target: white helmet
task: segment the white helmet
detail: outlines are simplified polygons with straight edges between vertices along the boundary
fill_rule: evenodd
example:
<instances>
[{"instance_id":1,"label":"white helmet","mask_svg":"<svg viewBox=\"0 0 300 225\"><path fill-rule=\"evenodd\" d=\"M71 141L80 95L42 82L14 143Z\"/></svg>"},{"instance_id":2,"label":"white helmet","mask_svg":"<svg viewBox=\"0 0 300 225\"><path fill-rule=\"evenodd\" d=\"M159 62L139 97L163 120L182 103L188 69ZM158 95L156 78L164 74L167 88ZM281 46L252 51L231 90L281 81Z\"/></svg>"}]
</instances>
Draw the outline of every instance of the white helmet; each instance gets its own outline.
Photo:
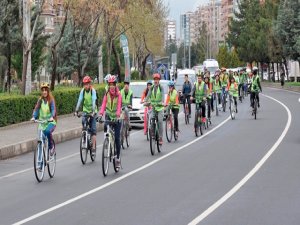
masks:
<instances>
[{"instance_id":1,"label":"white helmet","mask_svg":"<svg viewBox=\"0 0 300 225\"><path fill-rule=\"evenodd\" d=\"M259 69L257 68L259 67L254 66L252 70L254 71Z\"/></svg>"}]
</instances>

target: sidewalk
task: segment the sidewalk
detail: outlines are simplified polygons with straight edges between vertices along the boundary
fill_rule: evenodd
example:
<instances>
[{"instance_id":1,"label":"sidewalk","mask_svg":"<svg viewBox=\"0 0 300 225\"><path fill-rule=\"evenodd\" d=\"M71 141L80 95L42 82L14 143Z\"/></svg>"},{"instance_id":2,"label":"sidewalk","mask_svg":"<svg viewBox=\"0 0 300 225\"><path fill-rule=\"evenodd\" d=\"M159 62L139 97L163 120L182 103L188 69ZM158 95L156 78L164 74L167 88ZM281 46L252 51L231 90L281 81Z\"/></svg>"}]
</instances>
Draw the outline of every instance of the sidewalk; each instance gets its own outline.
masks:
<instances>
[{"instance_id":1,"label":"sidewalk","mask_svg":"<svg viewBox=\"0 0 300 225\"><path fill-rule=\"evenodd\" d=\"M37 130L38 124L31 122L22 123L0 128L0 160L9 158L35 150L37 139ZM78 118L71 115L64 116L58 117L58 123L53 135L56 144L72 139L80 137L82 127L81 122L81 118ZM98 125L98 130L101 130L102 126Z\"/></svg>"}]
</instances>

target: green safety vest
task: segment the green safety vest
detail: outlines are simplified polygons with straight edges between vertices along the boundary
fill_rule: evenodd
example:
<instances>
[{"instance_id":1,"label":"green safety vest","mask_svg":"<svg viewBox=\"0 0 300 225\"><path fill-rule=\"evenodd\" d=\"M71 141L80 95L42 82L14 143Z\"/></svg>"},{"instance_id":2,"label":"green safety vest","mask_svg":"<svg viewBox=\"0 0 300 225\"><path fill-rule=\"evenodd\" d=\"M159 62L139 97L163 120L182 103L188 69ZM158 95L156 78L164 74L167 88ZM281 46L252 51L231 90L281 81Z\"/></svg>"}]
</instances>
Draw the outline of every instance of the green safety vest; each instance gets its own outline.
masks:
<instances>
[{"instance_id":1,"label":"green safety vest","mask_svg":"<svg viewBox=\"0 0 300 225\"><path fill-rule=\"evenodd\" d=\"M171 94L169 93L170 98L170 102L168 103L172 104L174 109L178 109L181 107L177 104L176 103L177 90L173 90Z\"/></svg>"},{"instance_id":2,"label":"green safety vest","mask_svg":"<svg viewBox=\"0 0 300 225\"><path fill-rule=\"evenodd\" d=\"M215 80L214 83L213 88L214 92L219 93L221 93L222 85L222 83L220 87L220 82Z\"/></svg>"},{"instance_id":3,"label":"green safety vest","mask_svg":"<svg viewBox=\"0 0 300 225\"><path fill-rule=\"evenodd\" d=\"M122 106L126 106L130 105L130 100L133 93L132 90L129 89L127 95L127 97L124 89L124 87L121 91L122 99Z\"/></svg>"},{"instance_id":4,"label":"green safety vest","mask_svg":"<svg viewBox=\"0 0 300 225\"><path fill-rule=\"evenodd\" d=\"M234 97L238 97L238 88L237 83L232 83L229 88L229 92L231 96L232 94Z\"/></svg>"},{"instance_id":5,"label":"green safety vest","mask_svg":"<svg viewBox=\"0 0 300 225\"><path fill-rule=\"evenodd\" d=\"M151 104L155 109L157 111L162 111L164 108L162 102L162 94L160 88L160 86L157 87L157 92L155 97L154 91L155 87L154 84L152 87L151 96L150 98Z\"/></svg>"},{"instance_id":6,"label":"green safety vest","mask_svg":"<svg viewBox=\"0 0 300 225\"><path fill-rule=\"evenodd\" d=\"M50 107L48 103L43 100L41 100L41 106L39 112L39 119L42 120L49 120L51 117L52 116L50 111ZM49 123L45 123L43 124L39 124L39 129L45 130L47 128L48 124ZM56 121L54 120L53 122L49 122L51 123L55 125L56 125Z\"/></svg>"},{"instance_id":7,"label":"green safety vest","mask_svg":"<svg viewBox=\"0 0 300 225\"><path fill-rule=\"evenodd\" d=\"M105 110L107 116L108 115L112 121L113 120L116 119L117 115L116 117L117 107L118 98L119 97L115 96L112 101L110 94L108 92L107 95L106 112Z\"/></svg>"},{"instance_id":8,"label":"green safety vest","mask_svg":"<svg viewBox=\"0 0 300 225\"><path fill-rule=\"evenodd\" d=\"M259 92L258 82L260 78L259 77L257 74L256 76L252 78L252 82L251 89L252 92Z\"/></svg>"},{"instance_id":9,"label":"green safety vest","mask_svg":"<svg viewBox=\"0 0 300 225\"><path fill-rule=\"evenodd\" d=\"M87 93L84 89L85 94L84 92L83 107L83 112L87 113L91 113L92 111L92 90L91 90L88 92Z\"/></svg>"},{"instance_id":10,"label":"green safety vest","mask_svg":"<svg viewBox=\"0 0 300 225\"><path fill-rule=\"evenodd\" d=\"M196 85L195 88L196 88L195 93L195 99L196 103L198 103L202 102L203 99L205 95L204 89L204 85L205 85L203 81L202 81L199 87L199 83L198 82L194 85Z\"/></svg>"},{"instance_id":11,"label":"green safety vest","mask_svg":"<svg viewBox=\"0 0 300 225\"><path fill-rule=\"evenodd\" d=\"M235 81L238 85L240 82L240 77L238 76L233 76L235 80Z\"/></svg>"}]
</instances>

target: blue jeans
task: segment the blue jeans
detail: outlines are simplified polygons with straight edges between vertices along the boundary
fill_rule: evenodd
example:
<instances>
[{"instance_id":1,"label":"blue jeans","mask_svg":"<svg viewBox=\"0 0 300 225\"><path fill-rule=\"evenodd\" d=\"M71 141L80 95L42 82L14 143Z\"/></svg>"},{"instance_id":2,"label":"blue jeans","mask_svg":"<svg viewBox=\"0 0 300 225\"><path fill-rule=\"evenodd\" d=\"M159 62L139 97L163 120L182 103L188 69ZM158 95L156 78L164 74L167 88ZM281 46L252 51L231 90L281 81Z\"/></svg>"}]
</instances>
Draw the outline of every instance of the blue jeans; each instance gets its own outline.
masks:
<instances>
[{"instance_id":1,"label":"blue jeans","mask_svg":"<svg viewBox=\"0 0 300 225\"><path fill-rule=\"evenodd\" d=\"M52 123L49 123L46 128L47 129L43 130L44 135L47 137L48 141L48 148L51 149L52 149L53 143L52 134L56 127L57 126Z\"/></svg>"},{"instance_id":2,"label":"blue jeans","mask_svg":"<svg viewBox=\"0 0 300 225\"><path fill-rule=\"evenodd\" d=\"M116 147L117 157L119 160L120 156L120 149L121 145L120 140L121 122L119 121L111 128L114 130L115 140ZM107 124L105 121L104 126L104 132L107 132ZM110 120L108 116L106 116L106 120Z\"/></svg>"},{"instance_id":3,"label":"blue jeans","mask_svg":"<svg viewBox=\"0 0 300 225\"><path fill-rule=\"evenodd\" d=\"M96 126L96 119L95 117L91 117L89 127L90 127L90 131L92 136L95 136L97 131ZM82 118L82 125L84 125L85 121L86 123L87 118L88 117L84 116Z\"/></svg>"}]
</instances>

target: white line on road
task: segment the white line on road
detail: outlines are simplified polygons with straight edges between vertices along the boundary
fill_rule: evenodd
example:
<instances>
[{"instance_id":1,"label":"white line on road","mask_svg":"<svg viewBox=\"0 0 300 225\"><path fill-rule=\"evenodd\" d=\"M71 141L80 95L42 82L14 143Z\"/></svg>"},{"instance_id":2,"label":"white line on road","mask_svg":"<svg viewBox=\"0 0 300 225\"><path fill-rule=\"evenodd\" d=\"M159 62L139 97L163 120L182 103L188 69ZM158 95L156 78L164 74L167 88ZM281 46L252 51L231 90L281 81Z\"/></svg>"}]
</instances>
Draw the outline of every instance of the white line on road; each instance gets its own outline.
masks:
<instances>
[{"instance_id":1,"label":"white line on road","mask_svg":"<svg viewBox=\"0 0 300 225\"><path fill-rule=\"evenodd\" d=\"M139 172L163 160L180 151L202 139L222 126L232 118L230 117L229 117L217 126L203 135L188 143L163 156L144 165L124 175L96 188L77 196L59 204L52 207L46 210L40 212L27 218L17 222L12 225L20 225L28 222L47 214L60 208L70 204L81 199L99 191L118 182Z\"/></svg>"},{"instance_id":2,"label":"white line on road","mask_svg":"<svg viewBox=\"0 0 300 225\"><path fill-rule=\"evenodd\" d=\"M5 175L0 177L0 180L6 178L14 176L20 174L33 170L33 167L32 167L30 168L29 168L15 172ZM57 160L57 162L59 162L73 157L79 155L79 152L75 153L74 153L70 155L63 157ZM137 132L134 132L130 135L132 135L136 134L142 131L135 131ZM98 147L96 148L98 148L103 145L101 144L96 146Z\"/></svg>"},{"instance_id":3,"label":"white line on road","mask_svg":"<svg viewBox=\"0 0 300 225\"><path fill-rule=\"evenodd\" d=\"M201 214L188 224L189 225L195 225L199 223L212 213L220 206L225 202L241 188L248 180L254 176L257 172L264 164L274 152L280 144L286 135L290 127L292 119L292 116L290 111L288 107L281 102L276 99L266 95L262 95L270 99L275 101L283 106L287 112L288 116L288 120L284 130L281 135L272 147L266 154L256 165L245 177L228 192L221 198L207 209Z\"/></svg>"}]
</instances>

